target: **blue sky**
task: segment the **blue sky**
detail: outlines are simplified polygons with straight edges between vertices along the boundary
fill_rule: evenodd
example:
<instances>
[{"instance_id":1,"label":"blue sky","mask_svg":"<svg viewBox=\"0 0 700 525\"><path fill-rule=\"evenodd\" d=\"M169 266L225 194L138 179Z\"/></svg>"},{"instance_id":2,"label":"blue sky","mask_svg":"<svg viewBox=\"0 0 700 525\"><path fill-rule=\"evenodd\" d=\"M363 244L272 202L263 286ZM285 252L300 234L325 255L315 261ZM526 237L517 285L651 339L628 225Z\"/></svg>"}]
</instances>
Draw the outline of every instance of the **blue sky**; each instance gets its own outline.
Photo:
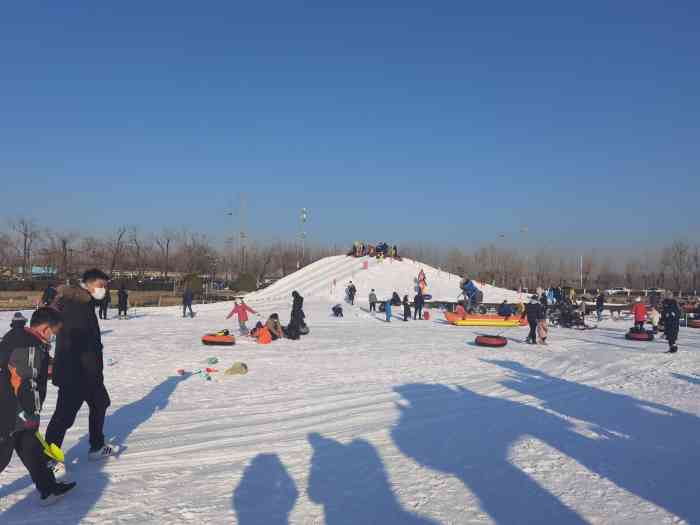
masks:
<instances>
[{"instance_id":1,"label":"blue sky","mask_svg":"<svg viewBox=\"0 0 700 525\"><path fill-rule=\"evenodd\" d=\"M700 5L696 2L608 1L574 2L307 2L184 2L54 3L26 1L6 4L0 22L0 176L3 183L1 216L30 215L53 228L102 233L120 224L136 224L146 230L185 226L221 238L236 224L224 214L243 192L248 198L247 220L252 237L285 239L295 235L299 207L309 207L309 238L324 243L356 239L419 240L468 247L529 226L528 242L540 244L633 247L673 235L699 241L695 225L700 189L700 35Z\"/></svg>"}]
</instances>

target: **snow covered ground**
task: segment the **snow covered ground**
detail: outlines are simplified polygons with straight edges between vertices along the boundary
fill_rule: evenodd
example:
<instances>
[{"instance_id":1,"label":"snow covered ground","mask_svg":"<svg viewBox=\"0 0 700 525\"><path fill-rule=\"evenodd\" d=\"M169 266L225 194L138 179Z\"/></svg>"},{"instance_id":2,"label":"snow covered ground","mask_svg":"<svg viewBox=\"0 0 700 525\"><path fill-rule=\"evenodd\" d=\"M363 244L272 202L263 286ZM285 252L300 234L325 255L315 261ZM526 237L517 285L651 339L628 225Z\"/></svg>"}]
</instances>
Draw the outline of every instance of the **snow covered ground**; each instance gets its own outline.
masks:
<instances>
[{"instance_id":1,"label":"snow covered ground","mask_svg":"<svg viewBox=\"0 0 700 525\"><path fill-rule=\"evenodd\" d=\"M87 463L87 413L84 408L64 444L71 473L79 487L55 507L43 510L17 456L0 476L0 524L265 524L608 523L633 524L700 523L700 330L681 329L679 354L667 355L664 340L649 343L627 342L623 336L631 321L605 320L595 331L551 330L549 347L523 345L527 328L508 329L508 347L488 350L470 344L481 330L447 325L435 314L432 321L387 323L367 313L363 290L361 306L346 309L343 320L329 317L334 298L308 298L305 307L311 334L299 341L279 341L265 347L246 340L230 348L203 347L201 334L235 324L224 320L230 304L199 306L196 319L182 319L179 308L138 309L130 321L109 320L102 323L106 358L116 362L104 372L113 403L106 424L107 437L127 447L119 458L103 463ZM208 356L217 356L221 372L237 360L250 365L247 376L179 377L175 370L205 367ZM261 297L250 304L266 315L276 311L288 320L290 299ZM55 404L55 390L51 387L41 424L44 429ZM2 313L0 325L7 326L12 313Z\"/></svg>"}]
</instances>

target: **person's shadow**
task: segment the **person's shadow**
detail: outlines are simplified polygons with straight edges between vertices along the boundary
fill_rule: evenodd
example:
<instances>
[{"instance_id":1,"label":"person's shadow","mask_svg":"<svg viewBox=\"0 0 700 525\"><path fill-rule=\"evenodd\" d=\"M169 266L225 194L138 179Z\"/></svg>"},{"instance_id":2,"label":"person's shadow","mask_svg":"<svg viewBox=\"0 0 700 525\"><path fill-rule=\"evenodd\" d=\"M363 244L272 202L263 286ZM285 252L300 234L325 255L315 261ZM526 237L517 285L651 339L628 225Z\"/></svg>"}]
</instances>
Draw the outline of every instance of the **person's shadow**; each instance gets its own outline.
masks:
<instances>
[{"instance_id":1,"label":"person's shadow","mask_svg":"<svg viewBox=\"0 0 700 525\"><path fill-rule=\"evenodd\" d=\"M66 505L57 505L45 510L38 506L38 496L35 491L11 507L0 515L0 521L3 525L30 524L34 525L42 523L67 525L80 523L101 498L110 483L110 476L103 470L105 462L87 463L90 436L86 434L79 442L66 453L66 463L69 467L70 479L77 482L76 488L66 496ZM153 416L156 411L164 409L167 405L170 397L179 383L189 376L171 376L156 387L143 398L118 409L110 416L106 418L105 427L106 440L117 444L126 449L125 442L132 432ZM18 481L12 488L17 490L32 483L28 476ZM85 405L82 410L88 410Z\"/></svg>"},{"instance_id":2,"label":"person's shadow","mask_svg":"<svg viewBox=\"0 0 700 525\"><path fill-rule=\"evenodd\" d=\"M503 399L484 396L463 388L455 389L440 384L406 384L394 389L405 400L397 406L401 417L392 431L392 437L398 448L406 455L426 467L455 476L479 499L482 509L498 524L528 524L555 523L559 525L585 523L584 519L565 505L509 460L510 447L521 438L529 435L542 437L546 441L566 439L570 432L569 424L565 420L533 407Z\"/></svg>"},{"instance_id":3,"label":"person's shadow","mask_svg":"<svg viewBox=\"0 0 700 525\"><path fill-rule=\"evenodd\" d=\"M676 373L671 373L672 377L689 382L689 383L697 385L700 385L700 376L690 376L682 374Z\"/></svg>"},{"instance_id":4,"label":"person's shadow","mask_svg":"<svg viewBox=\"0 0 700 525\"><path fill-rule=\"evenodd\" d=\"M436 525L432 521L418 516L402 508L400 503L391 489L387 473L379 455L373 446L365 440L357 439L346 445L332 439L326 438L317 433L310 433L308 438L313 454L307 492L312 501L323 506L326 525L382 524Z\"/></svg>"},{"instance_id":5,"label":"person's shadow","mask_svg":"<svg viewBox=\"0 0 700 525\"><path fill-rule=\"evenodd\" d=\"M289 516L298 498L298 491L295 483L280 460L277 454L258 454L247 467L240 482L233 495L233 506L239 525L285 525L289 523Z\"/></svg>"},{"instance_id":6,"label":"person's shadow","mask_svg":"<svg viewBox=\"0 0 700 525\"><path fill-rule=\"evenodd\" d=\"M513 377L501 384L520 393L540 399L545 409L589 424L589 430L599 436L599 439L574 439L570 436L548 442L554 447L571 457L590 470L608 479L625 490L692 523L700 523L697 476L700 471L700 417L659 404L554 377L512 361L485 361L512 371Z\"/></svg>"}]
</instances>

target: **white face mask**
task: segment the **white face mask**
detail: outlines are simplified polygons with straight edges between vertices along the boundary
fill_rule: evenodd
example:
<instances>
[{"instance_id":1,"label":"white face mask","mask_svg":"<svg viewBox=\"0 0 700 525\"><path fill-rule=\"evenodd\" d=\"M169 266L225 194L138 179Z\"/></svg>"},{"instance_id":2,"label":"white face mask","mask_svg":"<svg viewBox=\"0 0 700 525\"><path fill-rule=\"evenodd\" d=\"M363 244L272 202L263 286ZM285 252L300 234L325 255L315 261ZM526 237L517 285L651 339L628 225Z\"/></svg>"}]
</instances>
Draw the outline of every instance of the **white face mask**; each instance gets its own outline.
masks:
<instances>
[{"instance_id":1,"label":"white face mask","mask_svg":"<svg viewBox=\"0 0 700 525\"><path fill-rule=\"evenodd\" d=\"M95 288L93 292L91 292L92 297L97 301L101 301L106 295L106 289L104 288Z\"/></svg>"}]
</instances>

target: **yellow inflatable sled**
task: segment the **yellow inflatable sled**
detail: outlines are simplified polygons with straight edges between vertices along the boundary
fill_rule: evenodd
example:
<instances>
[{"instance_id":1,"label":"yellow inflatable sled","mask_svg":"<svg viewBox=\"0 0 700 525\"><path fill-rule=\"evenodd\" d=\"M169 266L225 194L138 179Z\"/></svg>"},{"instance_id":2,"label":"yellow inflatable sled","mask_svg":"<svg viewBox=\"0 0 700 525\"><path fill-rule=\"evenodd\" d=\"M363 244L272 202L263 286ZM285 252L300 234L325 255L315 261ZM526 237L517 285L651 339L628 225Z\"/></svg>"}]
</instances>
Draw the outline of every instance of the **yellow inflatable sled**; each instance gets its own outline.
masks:
<instances>
[{"instance_id":1,"label":"yellow inflatable sled","mask_svg":"<svg viewBox=\"0 0 700 525\"><path fill-rule=\"evenodd\" d=\"M493 327L516 327L520 326L520 322L518 318L502 319L482 319L476 318L472 319L466 318L468 319L456 320L451 323L457 326Z\"/></svg>"}]
</instances>

